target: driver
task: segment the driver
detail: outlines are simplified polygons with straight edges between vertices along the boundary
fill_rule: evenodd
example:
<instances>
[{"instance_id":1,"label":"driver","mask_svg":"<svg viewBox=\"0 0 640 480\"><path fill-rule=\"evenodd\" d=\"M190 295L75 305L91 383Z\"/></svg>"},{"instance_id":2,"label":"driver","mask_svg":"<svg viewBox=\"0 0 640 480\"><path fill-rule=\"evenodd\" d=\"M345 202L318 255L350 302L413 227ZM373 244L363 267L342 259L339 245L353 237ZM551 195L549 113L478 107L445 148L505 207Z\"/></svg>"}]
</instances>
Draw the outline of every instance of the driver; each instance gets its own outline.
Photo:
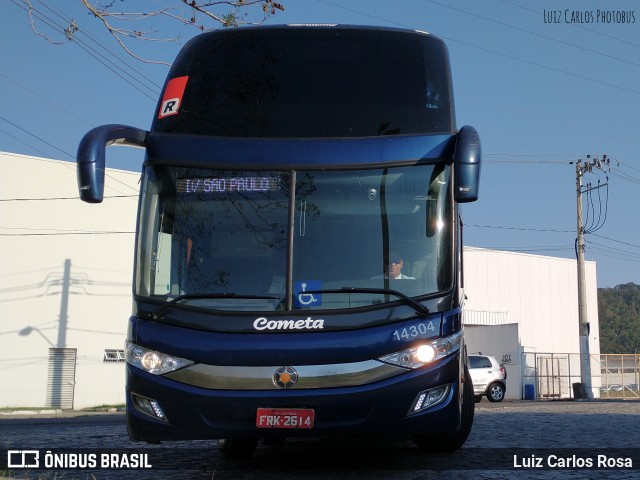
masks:
<instances>
[{"instance_id":1,"label":"driver","mask_svg":"<svg viewBox=\"0 0 640 480\"><path fill-rule=\"evenodd\" d=\"M373 277L373 279L415 279L415 277L408 276L402 273L402 269L404 264L403 257L396 253L391 253L385 260L383 264L383 274Z\"/></svg>"}]
</instances>

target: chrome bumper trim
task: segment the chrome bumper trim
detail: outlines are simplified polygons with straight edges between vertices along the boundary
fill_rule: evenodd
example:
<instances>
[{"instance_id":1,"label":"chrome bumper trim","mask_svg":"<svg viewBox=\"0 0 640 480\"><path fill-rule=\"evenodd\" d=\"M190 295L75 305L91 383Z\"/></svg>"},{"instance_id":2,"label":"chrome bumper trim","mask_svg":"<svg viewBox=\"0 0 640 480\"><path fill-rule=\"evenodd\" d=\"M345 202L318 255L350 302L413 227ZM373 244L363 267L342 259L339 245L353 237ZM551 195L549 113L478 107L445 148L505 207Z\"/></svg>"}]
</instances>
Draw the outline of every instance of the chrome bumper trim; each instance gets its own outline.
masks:
<instances>
[{"instance_id":1,"label":"chrome bumper trim","mask_svg":"<svg viewBox=\"0 0 640 480\"><path fill-rule=\"evenodd\" d=\"M220 366L201 364L195 364L163 376L165 377L186 384L209 389L230 390L280 390L273 382L273 375L280 366ZM298 372L298 381L291 389L307 389L345 387L365 385L399 375L408 372L407 369L373 360L341 364L292 366Z\"/></svg>"}]
</instances>

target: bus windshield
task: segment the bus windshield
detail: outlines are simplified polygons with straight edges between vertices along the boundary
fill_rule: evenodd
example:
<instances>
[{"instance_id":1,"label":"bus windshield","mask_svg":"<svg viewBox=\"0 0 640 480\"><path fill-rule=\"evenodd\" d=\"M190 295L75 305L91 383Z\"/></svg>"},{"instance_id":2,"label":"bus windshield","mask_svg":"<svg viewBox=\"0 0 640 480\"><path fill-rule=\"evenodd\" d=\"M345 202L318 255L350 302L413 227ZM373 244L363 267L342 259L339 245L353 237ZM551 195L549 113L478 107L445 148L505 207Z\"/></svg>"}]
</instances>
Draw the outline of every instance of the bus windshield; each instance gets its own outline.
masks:
<instances>
[{"instance_id":1,"label":"bus windshield","mask_svg":"<svg viewBox=\"0 0 640 480\"><path fill-rule=\"evenodd\" d=\"M453 281L453 208L450 167L443 164L345 171L251 172L165 166L147 166L144 178L136 270L136 295L165 301L182 295L193 296L187 304L217 310L267 311L307 309L343 309L381 305L399 299L375 290L394 290L408 297L419 297L450 289Z\"/></svg>"},{"instance_id":2,"label":"bus windshield","mask_svg":"<svg viewBox=\"0 0 640 480\"><path fill-rule=\"evenodd\" d=\"M437 133L453 132L455 122L450 90L448 56L443 42L429 35L398 31L310 27L294 30L278 28L244 29L197 36L176 60L168 77L183 84L179 110L170 109L177 101L162 105L152 128L154 132L229 137L363 137L385 135Z\"/></svg>"}]
</instances>

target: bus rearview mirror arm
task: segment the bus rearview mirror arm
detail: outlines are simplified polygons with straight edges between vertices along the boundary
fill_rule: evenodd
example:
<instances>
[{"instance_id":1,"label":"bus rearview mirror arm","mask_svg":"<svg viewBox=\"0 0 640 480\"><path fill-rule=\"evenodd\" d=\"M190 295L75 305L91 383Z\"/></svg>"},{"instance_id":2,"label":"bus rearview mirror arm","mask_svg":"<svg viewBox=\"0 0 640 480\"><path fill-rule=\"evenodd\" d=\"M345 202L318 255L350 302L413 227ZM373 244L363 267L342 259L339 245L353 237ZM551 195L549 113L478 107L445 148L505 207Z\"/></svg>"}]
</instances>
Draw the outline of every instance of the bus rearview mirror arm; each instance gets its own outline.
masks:
<instances>
[{"instance_id":1,"label":"bus rearview mirror arm","mask_svg":"<svg viewBox=\"0 0 640 480\"><path fill-rule=\"evenodd\" d=\"M458 133L456 137L455 148L453 156L454 170L454 193L455 201L459 203L475 202L478 198L479 192L479 184L481 165L481 145L479 135L475 128L468 126L463 126Z\"/></svg>"},{"instance_id":2,"label":"bus rearview mirror arm","mask_svg":"<svg viewBox=\"0 0 640 480\"><path fill-rule=\"evenodd\" d=\"M97 127L86 133L80 142L77 153L77 177L80 199L89 203L102 203L104 192L105 166L105 155L106 147L113 144L117 144L145 148L148 132L138 128L115 124L110 124Z\"/></svg>"}]
</instances>

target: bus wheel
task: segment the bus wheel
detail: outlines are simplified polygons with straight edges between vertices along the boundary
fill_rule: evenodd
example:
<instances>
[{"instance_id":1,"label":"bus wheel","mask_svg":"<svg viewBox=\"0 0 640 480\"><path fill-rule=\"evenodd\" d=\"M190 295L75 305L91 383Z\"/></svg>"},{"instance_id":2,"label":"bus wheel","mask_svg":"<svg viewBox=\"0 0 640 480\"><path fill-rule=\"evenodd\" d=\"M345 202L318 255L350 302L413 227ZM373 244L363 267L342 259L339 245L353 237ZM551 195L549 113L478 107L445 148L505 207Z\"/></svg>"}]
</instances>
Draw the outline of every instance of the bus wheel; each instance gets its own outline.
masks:
<instances>
[{"instance_id":1,"label":"bus wheel","mask_svg":"<svg viewBox=\"0 0 640 480\"><path fill-rule=\"evenodd\" d=\"M239 439L218 439L218 448L221 455L225 458L235 460L242 460L249 459L253 454L256 448L259 439L248 439L243 438Z\"/></svg>"},{"instance_id":2,"label":"bus wheel","mask_svg":"<svg viewBox=\"0 0 640 480\"><path fill-rule=\"evenodd\" d=\"M450 452L458 449L464 444L470 433L473 422L475 410L475 402L472 381L466 365L464 368L465 379L464 377L462 412L461 424L459 430L455 433L436 435L423 434L414 436L414 441L420 450L427 452Z\"/></svg>"}]
</instances>

